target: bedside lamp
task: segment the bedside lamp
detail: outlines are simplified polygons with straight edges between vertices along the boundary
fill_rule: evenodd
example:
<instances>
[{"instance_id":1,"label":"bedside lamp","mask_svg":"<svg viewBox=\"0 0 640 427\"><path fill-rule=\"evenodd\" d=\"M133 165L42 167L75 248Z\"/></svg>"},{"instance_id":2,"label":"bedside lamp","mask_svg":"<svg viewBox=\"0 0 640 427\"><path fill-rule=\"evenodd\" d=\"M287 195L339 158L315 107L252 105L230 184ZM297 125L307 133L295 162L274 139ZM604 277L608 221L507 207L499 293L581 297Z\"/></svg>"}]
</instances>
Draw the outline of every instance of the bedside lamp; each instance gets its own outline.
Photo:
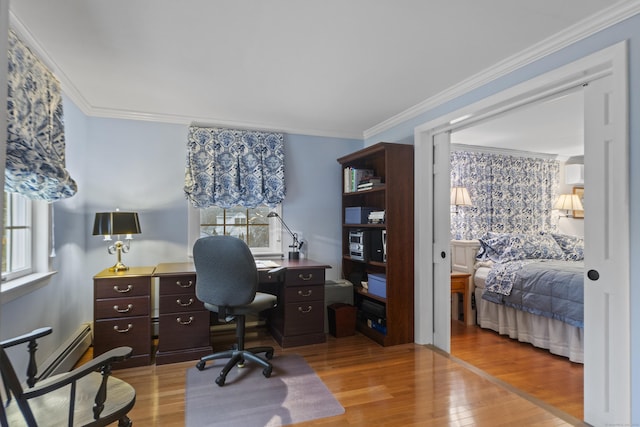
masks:
<instances>
[{"instance_id":1,"label":"bedside lamp","mask_svg":"<svg viewBox=\"0 0 640 427\"><path fill-rule=\"evenodd\" d=\"M457 186L451 188L450 195L450 205L455 206L455 210L454 213L458 214L458 206L473 206L468 190L464 187Z\"/></svg>"},{"instance_id":2,"label":"bedside lamp","mask_svg":"<svg viewBox=\"0 0 640 427\"><path fill-rule=\"evenodd\" d=\"M569 211L579 211L584 210L583 206L579 197L577 194L561 194L558 198L553 206L553 210L562 210L567 211L565 215L567 218L573 216L569 214Z\"/></svg>"},{"instance_id":3,"label":"bedside lamp","mask_svg":"<svg viewBox=\"0 0 640 427\"><path fill-rule=\"evenodd\" d=\"M108 247L108 254L117 253L117 263L108 270L116 272L130 269L121 262L121 252L127 253L130 248L130 242L132 239L132 234L140 234L141 230L137 213L133 212L121 212L117 210L113 212L96 213L94 222L93 235L100 235L104 236L104 241L112 241L111 236L115 235L118 236L116 242ZM120 239L120 235L125 235L126 244Z\"/></svg>"},{"instance_id":4,"label":"bedside lamp","mask_svg":"<svg viewBox=\"0 0 640 427\"><path fill-rule=\"evenodd\" d=\"M290 260L295 260L299 259L299 250L302 246L304 242L299 242L297 233L293 233L278 214L272 210L266 217L271 218L276 217L289 233L292 236L293 242L289 247L293 249L288 254Z\"/></svg>"}]
</instances>

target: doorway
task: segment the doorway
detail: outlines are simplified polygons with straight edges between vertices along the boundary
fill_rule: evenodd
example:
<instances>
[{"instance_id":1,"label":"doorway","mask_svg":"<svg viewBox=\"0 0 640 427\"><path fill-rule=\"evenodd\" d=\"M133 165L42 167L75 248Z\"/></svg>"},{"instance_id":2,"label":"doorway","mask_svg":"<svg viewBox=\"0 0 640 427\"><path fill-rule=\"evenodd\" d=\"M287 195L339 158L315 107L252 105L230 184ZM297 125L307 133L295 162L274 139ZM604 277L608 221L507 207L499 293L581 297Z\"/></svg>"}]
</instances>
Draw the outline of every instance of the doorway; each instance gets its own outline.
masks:
<instances>
[{"instance_id":1,"label":"doorway","mask_svg":"<svg viewBox=\"0 0 640 427\"><path fill-rule=\"evenodd\" d=\"M415 131L416 162L424 167L416 168L416 188L433 189L417 193L416 202L416 252L416 283L415 290L416 310L416 342L433 344L448 352L450 348L450 311L448 283L449 262L446 256L449 244L447 211L448 207L448 167L442 164L444 151L449 152L450 132L458 127L480 120L583 84L590 84L585 111L589 118L585 130L585 185L590 187L593 202L584 204L590 220L585 225L585 241L589 242L585 248L585 265L596 273L609 272L614 264L618 269L599 282L585 280L585 310L595 314L585 328L585 370L585 421L594 424L610 422L630 423L630 360L629 341L630 319L629 310L608 310L613 306L625 306L629 292L629 257L628 242L615 246L613 242L628 239L628 136L626 42L613 46L417 127ZM594 200L614 201L627 203L627 209L614 209L606 203L601 209ZM604 246L608 252L604 253L595 246ZM616 112L616 120L612 120L612 110ZM432 307L430 312L423 307Z\"/></svg>"}]
</instances>

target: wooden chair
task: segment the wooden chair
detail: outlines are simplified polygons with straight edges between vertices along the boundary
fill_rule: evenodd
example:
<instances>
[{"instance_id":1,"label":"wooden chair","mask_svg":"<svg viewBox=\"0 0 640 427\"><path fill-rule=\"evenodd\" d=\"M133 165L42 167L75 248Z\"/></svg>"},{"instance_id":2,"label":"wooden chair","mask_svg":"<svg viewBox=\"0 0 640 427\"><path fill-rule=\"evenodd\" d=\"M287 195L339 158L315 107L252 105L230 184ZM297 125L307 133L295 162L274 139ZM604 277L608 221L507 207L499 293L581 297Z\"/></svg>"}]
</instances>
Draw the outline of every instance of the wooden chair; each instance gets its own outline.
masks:
<instances>
[{"instance_id":1,"label":"wooden chair","mask_svg":"<svg viewBox=\"0 0 640 427\"><path fill-rule=\"evenodd\" d=\"M37 368L35 358L37 344L36 340L51 333L51 327L37 329L24 335L0 342L0 371L5 393L0 410L0 423L1 427L16 426L40 427L45 426L104 426L118 421L118 426L123 427L133 425L127 415L134 405L136 397L135 390L128 383L110 376L112 363L127 359L132 353L131 347L120 347L107 352L71 371L44 379L37 378ZM25 390L14 369L5 349L20 344L27 344L29 359Z\"/></svg>"}]
</instances>

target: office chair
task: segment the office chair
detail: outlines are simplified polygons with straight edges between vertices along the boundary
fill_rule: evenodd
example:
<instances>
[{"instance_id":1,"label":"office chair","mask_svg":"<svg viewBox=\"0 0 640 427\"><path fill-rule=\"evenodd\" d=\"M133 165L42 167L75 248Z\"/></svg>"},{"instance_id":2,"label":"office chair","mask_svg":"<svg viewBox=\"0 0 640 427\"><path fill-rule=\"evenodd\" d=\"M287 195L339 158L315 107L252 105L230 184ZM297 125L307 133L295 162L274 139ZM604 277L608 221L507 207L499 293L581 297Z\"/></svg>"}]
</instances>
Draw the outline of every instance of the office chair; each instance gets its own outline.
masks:
<instances>
[{"instance_id":1,"label":"office chair","mask_svg":"<svg viewBox=\"0 0 640 427\"><path fill-rule=\"evenodd\" d=\"M235 319L237 341L233 349L215 353L202 357L195 367L200 370L204 370L207 361L230 358L215 381L220 387L225 384L227 374L236 364L240 367L244 366L245 360L252 361L262 366L264 377L269 378L272 372L272 365L267 361L273 357L274 347L244 348L245 318L247 314L257 313L276 306L277 299L275 295L257 292L258 282L258 273L253 255L244 241L231 236L209 236L198 239L193 248L193 255L196 272L196 295L210 311L218 313L219 320L227 322ZM265 353L266 360L258 356L257 353Z\"/></svg>"}]
</instances>

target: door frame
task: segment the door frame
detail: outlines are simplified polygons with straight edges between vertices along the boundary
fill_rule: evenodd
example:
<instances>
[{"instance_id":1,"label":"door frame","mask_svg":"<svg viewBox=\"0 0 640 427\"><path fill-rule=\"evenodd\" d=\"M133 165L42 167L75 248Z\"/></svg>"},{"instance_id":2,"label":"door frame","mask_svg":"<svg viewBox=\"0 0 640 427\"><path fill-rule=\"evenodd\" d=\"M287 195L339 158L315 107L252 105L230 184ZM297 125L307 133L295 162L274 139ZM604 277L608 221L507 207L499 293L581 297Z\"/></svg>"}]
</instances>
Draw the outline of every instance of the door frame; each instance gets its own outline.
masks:
<instances>
[{"instance_id":1,"label":"door frame","mask_svg":"<svg viewBox=\"0 0 640 427\"><path fill-rule=\"evenodd\" d=\"M415 180L417 189L434 189L434 171L443 166L434 165L434 138L439 134L452 131L520 106L542 99L608 75L612 76L616 88L628 88L627 69L627 40L616 44L493 95L417 126L414 131L415 159ZM447 299L451 292L435 288L449 286L449 278L444 275L441 268L434 268L434 263L424 261L433 259L434 254L445 252L449 254L449 242L434 242L434 209L449 211L449 201L443 196L448 190L415 192L415 218L420 219L416 224L415 257L415 342L419 344L432 344L448 352L450 348L450 338L443 326L450 318L450 303ZM622 322L611 326L620 329L621 333L628 341L625 348L630 348L630 314ZM629 404L625 414L618 414L623 418L630 417L630 386L624 390L613 391ZM621 377L630 378L630 363L623 363ZM619 133L625 135L627 148L629 144L628 120L626 128ZM590 367L585 365L585 378L593 377L589 372ZM629 292L629 279L624 285ZM438 194L439 198L435 201L432 194ZM622 114L628 114L628 104ZM594 404L585 400L585 406ZM627 173L627 188L629 178ZM588 232L585 228L585 237Z\"/></svg>"}]
</instances>

